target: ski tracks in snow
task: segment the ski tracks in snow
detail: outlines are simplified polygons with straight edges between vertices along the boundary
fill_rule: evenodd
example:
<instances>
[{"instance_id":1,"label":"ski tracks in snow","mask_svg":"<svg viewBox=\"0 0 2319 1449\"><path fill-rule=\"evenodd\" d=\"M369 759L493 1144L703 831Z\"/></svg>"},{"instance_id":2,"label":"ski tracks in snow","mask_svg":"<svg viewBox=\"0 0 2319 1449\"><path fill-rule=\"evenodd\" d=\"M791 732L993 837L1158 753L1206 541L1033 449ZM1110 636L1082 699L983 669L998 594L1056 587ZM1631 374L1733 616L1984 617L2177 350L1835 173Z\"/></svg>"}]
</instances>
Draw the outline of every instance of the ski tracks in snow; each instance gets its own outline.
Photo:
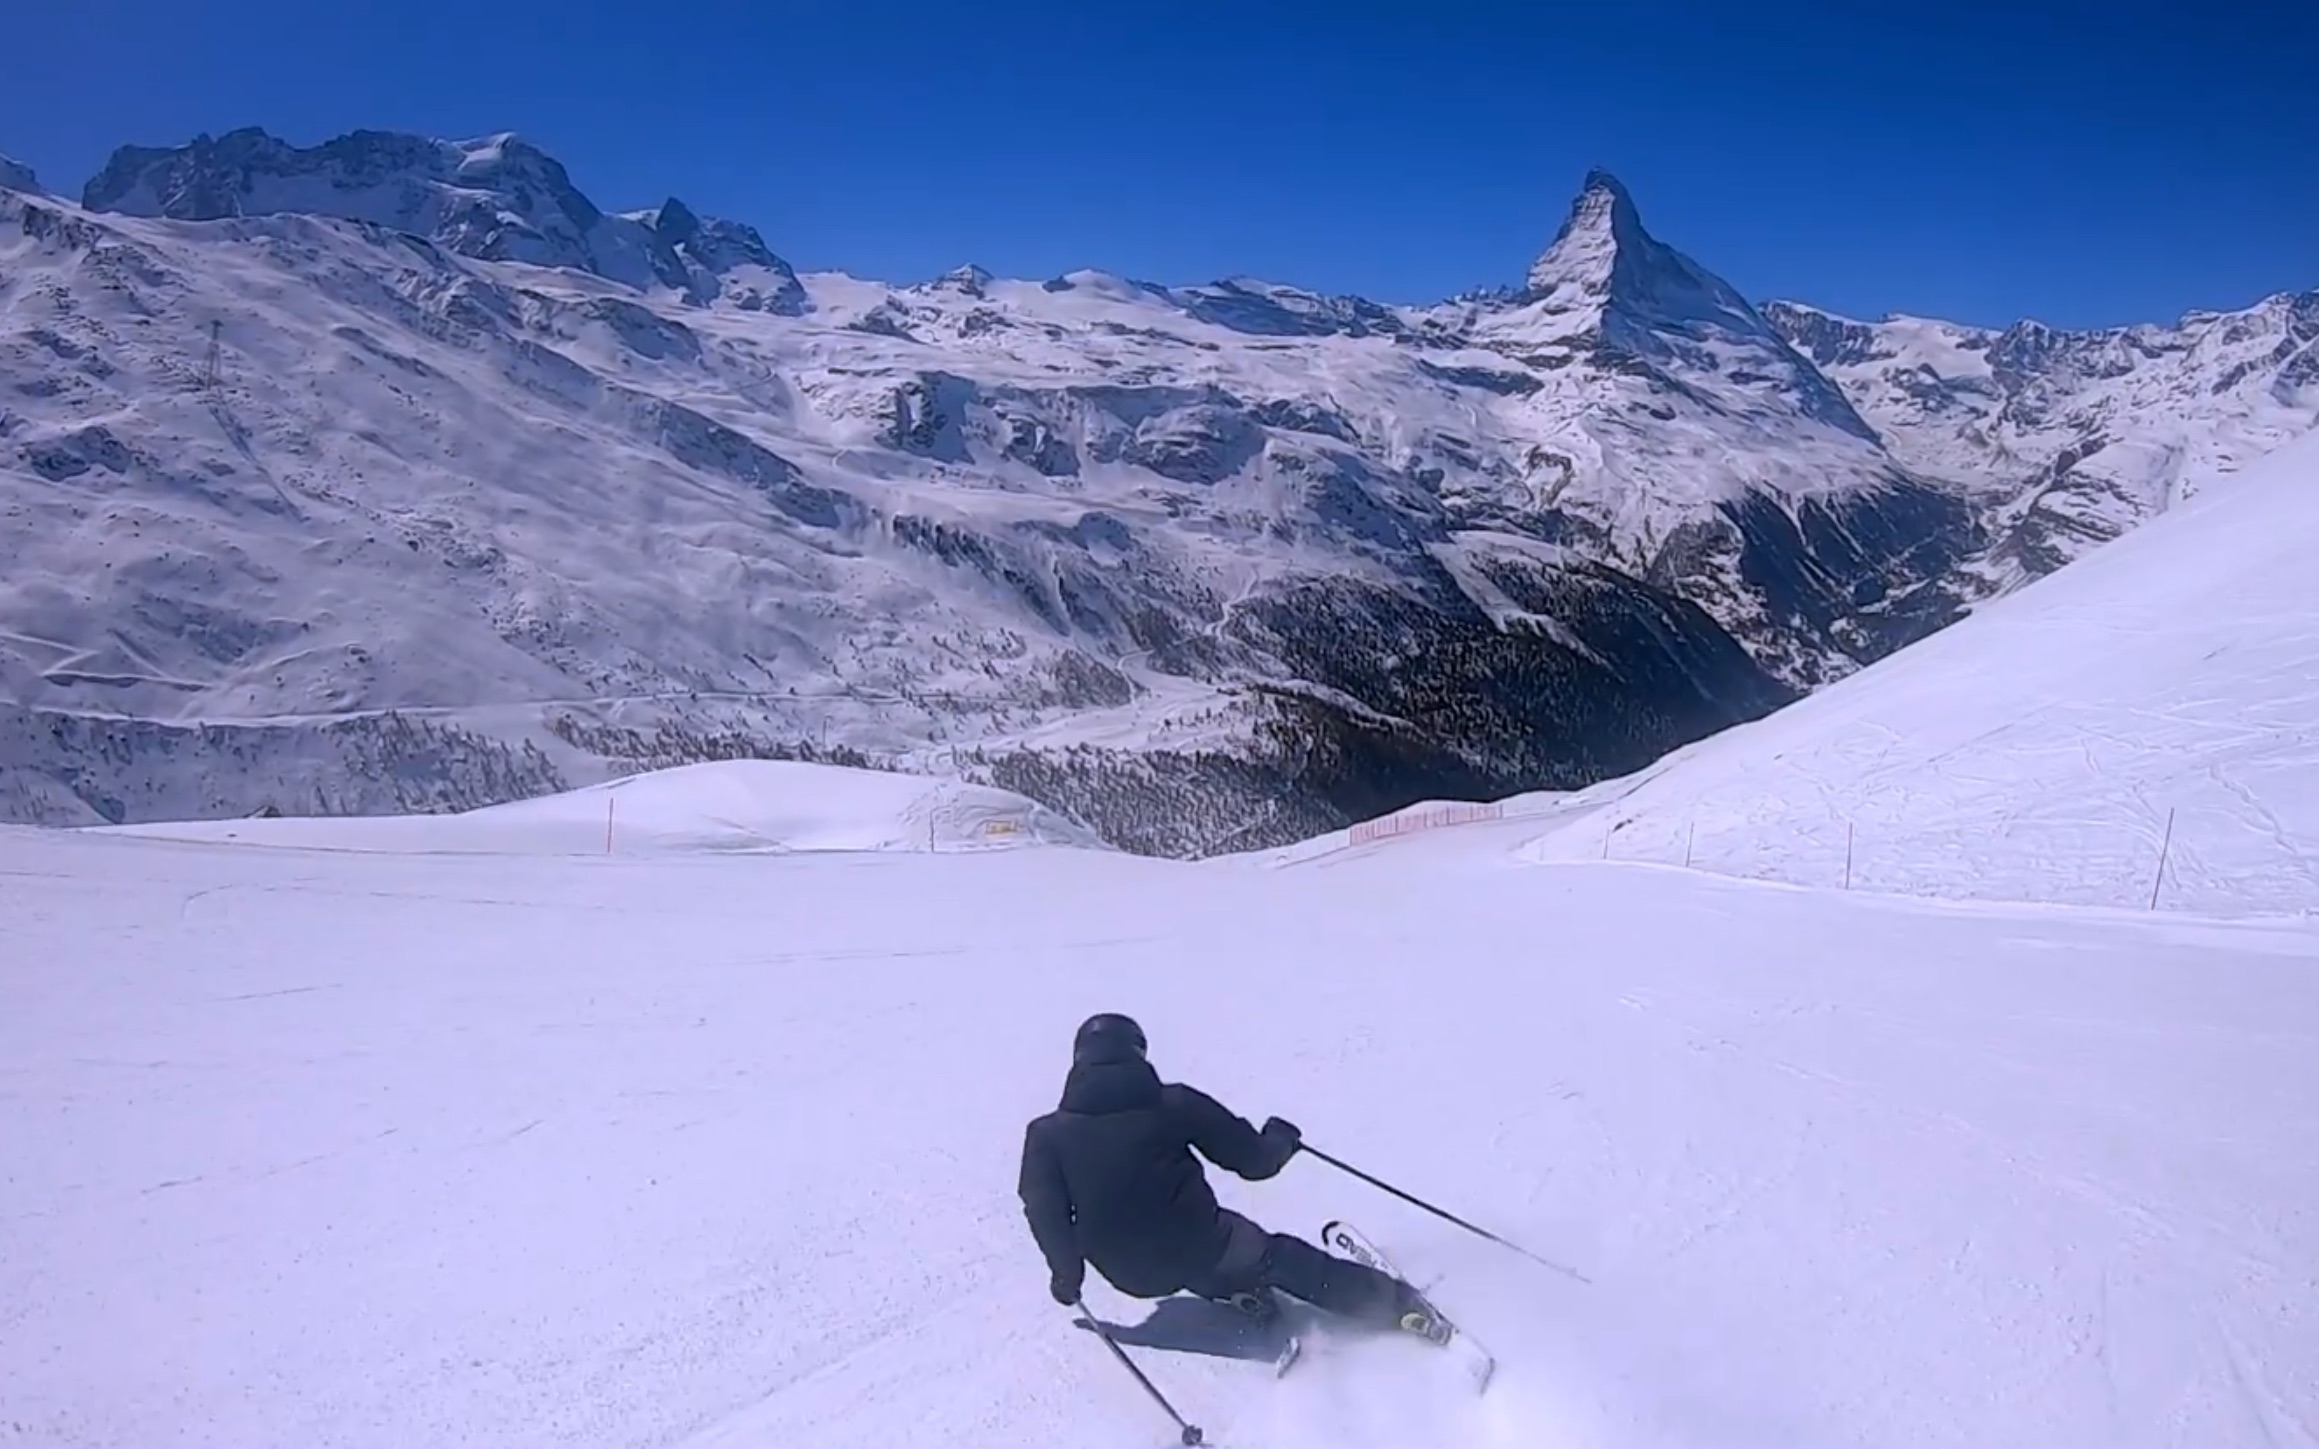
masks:
<instances>
[{"instance_id":1,"label":"ski tracks in snow","mask_svg":"<svg viewBox=\"0 0 2319 1449\"><path fill-rule=\"evenodd\" d=\"M1988 1449L1992 1445L2310 1449L2319 1294L2312 1272L2319 942L2308 929L1849 899L1660 870L1506 868L1482 826L1462 864L1449 842L1311 872L1165 864L1076 853L664 862L282 852L0 832L0 864L40 883L0 897L18 953L0 956L0 1103L13 1147L0 1223L0 1413L54 1442L332 1444L340 1449L1157 1448L1172 1432L1130 1379L1051 1302L1012 1193L1022 1121L1053 1102L1073 1025L1096 1008L1138 1013L1164 1069L1257 1118L1276 1111L1359 1164L1589 1275L1574 1285L1312 1164L1218 1192L1271 1228L1308 1232L1334 1214L1359 1221L1500 1357L1488 1395L1406 1340L1325 1341L1284 1381L1254 1364L1150 1352L1137 1359L1222 1449Z\"/></svg>"},{"instance_id":2,"label":"ski tracks in snow","mask_svg":"<svg viewBox=\"0 0 2319 1449\"><path fill-rule=\"evenodd\" d=\"M2049 1158L2021 1151L1956 1111L1925 1104L1906 1095L1830 1069L1798 1060L1795 1054L1743 1045L1733 1034L1714 1030L1668 1006L1657 995L1631 992L1621 997L1621 1004L1660 1019L1685 1036L1693 1050L1725 1052L1767 1069L1816 1085L1854 1109L1887 1121L1910 1122L1965 1141L2015 1172L2100 1209L2139 1236L2169 1243L2195 1258L2218 1249L2245 1268L2269 1275L2282 1274L2285 1265L2215 1223L2185 1220L2089 1172L2068 1168ZM1784 1167L1756 1181L1756 1190L1772 1177L1792 1175L1802 1138L1790 1133L1782 1137ZM1682 1236L1685 1242L1714 1225L1711 1221ZM1855 1030L1868 1027L1854 1012ZM1715 1221L1727 1220L1732 1213L1715 1213ZM1751 1191L1734 1195L1734 1199L1755 1195Z\"/></svg>"},{"instance_id":3,"label":"ski tracks in snow","mask_svg":"<svg viewBox=\"0 0 2319 1449\"><path fill-rule=\"evenodd\" d=\"M1880 1296L1902 1314L1945 1297L1980 1303L1990 1344L2009 1344L2014 1363L1981 1386L1958 1380L1946 1393L2006 1393L2025 1430L2091 1397L2121 1443L2167 1421L2177 1442L2208 1442L2234 1415L2255 1426L2266 1449L2311 1449L2319 1440L2294 1400L2271 1383L2264 1356L2246 1347L2250 1314L2267 1320L2266 1337L2313 1330L2312 1269L2288 1260L2275 1234L2223 1222L2188 1201L2163 1201L2092 1166L2088 1136L2048 1137L1978 1120L1973 1109L1942 1101L1942 1083L2035 1066L1873 1008L1737 1003L1704 991L1627 990L1618 1004L1667 1030L1670 1051L1721 1056L1755 1077L1783 1076L1807 1089L1782 1115L1761 1083L1740 1091L1759 1119L1757 1156L1745 1174L1729 1176L1685 1147L1652 1181L1627 1268L1660 1272L1801 1177L1832 1179L1840 1162L1865 1160L1832 1128L1844 1120L1887 1137L1885 1161L1915 1163L1925 1190L1954 1200L1913 1227L1948 1237L1940 1276L1864 1277L1856 1287L1873 1315ZM1888 1075L1830 1063L1782 1026L1817 1012L1830 1018L1812 1037L1845 1042L1855 1063L1948 1062L1939 1074ZM1776 1208L1787 1233L1829 1211L1818 1179ZM2154 1334L2147 1325L2153 1299L2197 1306L2185 1322ZM2122 1358L2116 1304L2122 1284L2136 1303ZM1890 1245L1857 1242L1869 1262ZM2054 1146L2065 1140L2088 1159L2075 1161ZM1683 1193L1684 1180L1710 1186Z\"/></svg>"}]
</instances>

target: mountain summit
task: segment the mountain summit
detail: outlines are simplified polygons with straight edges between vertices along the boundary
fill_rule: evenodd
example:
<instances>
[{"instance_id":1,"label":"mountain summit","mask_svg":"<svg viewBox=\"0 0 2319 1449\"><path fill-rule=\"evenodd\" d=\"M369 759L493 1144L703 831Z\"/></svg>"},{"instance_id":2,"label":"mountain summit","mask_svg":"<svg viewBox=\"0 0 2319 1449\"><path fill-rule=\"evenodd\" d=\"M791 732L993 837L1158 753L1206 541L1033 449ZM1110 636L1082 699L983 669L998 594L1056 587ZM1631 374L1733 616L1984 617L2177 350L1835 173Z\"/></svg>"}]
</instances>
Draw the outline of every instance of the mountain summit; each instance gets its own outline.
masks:
<instances>
[{"instance_id":1,"label":"mountain summit","mask_svg":"<svg viewBox=\"0 0 2319 1449\"><path fill-rule=\"evenodd\" d=\"M1525 284L1488 330L1543 357L1588 358L1616 374L1649 378L1662 406L1681 406L1686 393L1675 374L1707 373L1727 392L1716 406L1741 414L1784 414L1877 446L1876 434L1844 398L1737 289L1681 252L1650 235L1629 192L1615 176L1600 167L1589 172L1553 242L1531 265Z\"/></svg>"},{"instance_id":2,"label":"mountain summit","mask_svg":"<svg viewBox=\"0 0 2319 1449\"><path fill-rule=\"evenodd\" d=\"M721 297L739 309L797 316L806 306L806 293L790 265L771 251L755 228L742 223L703 217L672 196L656 209L627 214L627 219L643 226L682 270L686 295L697 302Z\"/></svg>"},{"instance_id":3,"label":"mountain summit","mask_svg":"<svg viewBox=\"0 0 2319 1449\"><path fill-rule=\"evenodd\" d=\"M8 190L29 194L41 194L41 188L32 169L4 155L0 155L0 190Z\"/></svg>"},{"instance_id":4,"label":"mountain summit","mask_svg":"<svg viewBox=\"0 0 2319 1449\"><path fill-rule=\"evenodd\" d=\"M84 189L82 201L89 210L194 221L278 213L301 213L346 218L425 236L467 256L554 266L590 261L591 239L606 219L572 184L560 163L511 132L462 142L360 129L313 147L296 147L254 126L168 148L121 147Z\"/></svg>"},{"instance_id":5,"label":"mountain summit","mask_svg":"<svg viewBox=\"0 0 2319 1449\"><path fill-rule=\"evenodd\" d=\"M1528 270L1526 295L1549 314L1566 315L1583 324L1613 328L1624 322L1642 325L1708 325L1775 340L1778 336L1735 289L1676 249L1657 240L1646 229L1631 196L1615 176L1599 168L1589 172L1555 240Z\"/></svg>"},{"instance_id":6,"label":"mountain summit","mask_svg":"<svg viewBox=\"0 0 2319 1449\"><path fill-rule=\"evenodd\" d=\"M1528 275L1529 292L1542 297L1565 293L1565 305L1576 305L1581 298L1601 299L1609 294L1622 269L1630 285L1636 280L1642 256L1654 250L1667 251L1647 233L1627 189L1608 170L1591 169L1552 245L1533 262Z\"/></svg>"},{"instance_id":7,"label":"mountain summit","mask_svg":"<svg viewBox=\"0 0 2319 1449\"><path fill-rule=\"evenodd\" d=\"M170 148L121 147L83 191L83 206L92 211L193 221L288 213L336 217L421 236L466 257L588 272L644 291L665 286L695 305L724 297L744 309L785 311L803 303L793 272L747 227L700 217L674 201L650 213L608 216L574 185L561 162L514 132L452 142L393 132L358 130L312 147L296 147L252 126ZM738 269L737 287L722 284Z\"/></svg>"},{"instance_id":8,"label":"mountain summit","mask_svg":"<svg viewBox=\"0 0 2319 1449\"><path fill-rule=\"evenodd\" d=\"M1680 593L1706 602L1783 681L1809 688L1948 621L1963 605L1940 581L1983 545L1978 524L1961 502L1902 467L1841 393L1729 284L1649 233L1628 191L1606 171L1589 173L1553 243L1530 269L1527 287L1421 313L1422 336L1439 348L1455 343L1522 369L1490 385L1508 395L1491 420L1509 435L1503 454L1529 500L1521 530L1585 546L1646 577L1676 581Z\"/></svg>"}]
</instances>

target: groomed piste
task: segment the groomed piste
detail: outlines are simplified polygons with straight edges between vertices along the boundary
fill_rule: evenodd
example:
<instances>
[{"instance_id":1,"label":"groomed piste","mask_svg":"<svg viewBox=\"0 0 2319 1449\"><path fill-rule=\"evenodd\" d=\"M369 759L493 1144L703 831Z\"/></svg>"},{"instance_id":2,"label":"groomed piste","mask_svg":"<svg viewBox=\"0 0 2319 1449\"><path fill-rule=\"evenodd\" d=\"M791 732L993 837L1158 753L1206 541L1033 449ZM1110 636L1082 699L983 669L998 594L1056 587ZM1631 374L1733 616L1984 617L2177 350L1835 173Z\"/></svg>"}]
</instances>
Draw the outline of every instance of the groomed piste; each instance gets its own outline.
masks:
<instances>
[{"instance_id":1,"label":"groomed piste","mask_svg":"<svg viewBox=\"0 0 2319 1449\"><path fill-rule=\"evenodd\" d=\"M1125 856L1012 796L811 766L714 765L455 818L224 822L118 831L0 830L0 1427L25 1445L592 1446L1153 1446L1174 1432L1098 1344L1054 1307L1013 1193L1023 1123L1055 1100L1075 1023L1096 1009L1137 1015L1159 1067L1586 1273L1585 1284L1540 1269L1308 1160L1261 1187L1223 1180L1227 1203L1289 1231L1355 1220L1498 1354L1486 1397L1413 1343L1322 1340L1292 1375L1202 1354L1143 1351L1139 1361L1216 1444L1284 1449L1736 1446L2295 1446L2319 1431L2319 905L2299 862L2311 832L2315 587L2297 561L2316 494L2308 446L1883 666L1628 780L1475 824L1191 864ZM1853 889L1833 878L1829 819L1857 821ZM1093 1283L1091 1306L1130 1323L1150 1311ZM2164 810L2175 811L2172 875L2152 877Z\"/></svg>"},{"instance_id":2,"label":"groomed piste","mask_svg":"<svg viewBox=\"0 0 2319 1449\"><path fill-rule=\"evenodd\" d=\"M281 817L97 827L93 833L343 851L547 856L983 850L1046 844L1103 849L1095 833L1018 794L949 780L883 771L768 760L744 760L686 766L616 779L594 787L455 814L364 817Z\"/></svg>"}]
</instances>

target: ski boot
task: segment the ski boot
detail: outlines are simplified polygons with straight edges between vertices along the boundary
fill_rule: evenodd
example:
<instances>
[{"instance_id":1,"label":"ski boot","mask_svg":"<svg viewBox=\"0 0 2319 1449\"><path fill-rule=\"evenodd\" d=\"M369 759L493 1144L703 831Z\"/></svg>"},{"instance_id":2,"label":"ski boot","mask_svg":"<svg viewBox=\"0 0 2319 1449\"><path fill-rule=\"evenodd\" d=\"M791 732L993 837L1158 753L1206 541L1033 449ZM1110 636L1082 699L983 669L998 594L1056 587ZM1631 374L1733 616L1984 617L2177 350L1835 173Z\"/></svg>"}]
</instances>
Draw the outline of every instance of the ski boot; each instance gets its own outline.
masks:
<instances>
[{"instance_id":1,"label":"ski boot","mask_svg":"<svg viewBox=\"0 0 2319 1449\"><path fill-rule=\"evenodd\" d=\"M1403 1287L1404 1304L1396 1322L1398 1330L1414 1335L1437 1347L1447 1347L1454 1335L1455 1329L1404 1282Z\"/></svg>"},{"instance_id":2,"label":"ski boot","mask_svg":"<svg viewBox=\"0 0 2319 1449\"><path fill-rule=\"evenodd\" d=\"M1273 1345L1272 1360L1275 1377L1284 1376L1301 1355L1302 1336L1285 1320L1281 1300L1273 1288L1267 1286L1255 1291L1238 1292L1216 1301L1228 1304L1244 1315L1247 1321L1244 1333L1259 1342L1271 1341Z\"/></svg>"},{"instance_id":3,"label":"ski boot","mask_svg":"<svg viewBox=\"0 0 2319 1449\"><path fill-rule=\"evenodd\" d=\"M1244 1314L1254 1327L1270 1327L1280 1316L1280 1305L1272 1289L1268 1287L1258 1291L1235 1293L1221 1300Z\"/></svg>"}]
</instances>

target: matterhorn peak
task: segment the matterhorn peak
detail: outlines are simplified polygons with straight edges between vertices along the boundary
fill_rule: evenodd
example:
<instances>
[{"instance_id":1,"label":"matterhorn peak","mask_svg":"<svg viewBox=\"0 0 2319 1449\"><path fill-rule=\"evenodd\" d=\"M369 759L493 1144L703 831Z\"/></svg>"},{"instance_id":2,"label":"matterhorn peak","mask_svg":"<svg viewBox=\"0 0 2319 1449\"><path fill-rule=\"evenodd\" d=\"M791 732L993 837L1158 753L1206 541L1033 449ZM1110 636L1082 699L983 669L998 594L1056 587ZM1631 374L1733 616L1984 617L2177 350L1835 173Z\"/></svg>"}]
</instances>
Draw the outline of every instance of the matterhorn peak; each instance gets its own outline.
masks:
<instances>
[{"instance_id":1,"label":"matterhorn peak","mask_svg":"<svg viewBox=\"0 0 2319 1449\"><path fill-rule=\"evenodd\" d=\"M1710 326L1783 347L1769 326L1734 288L1672 247L1650 236L1627 189L1608 170L1591 169L1554 242L1531 266L1523 300L1540 316L1559 319L1562 329L1626 331L1630 327L1691 331Z\"/></svg>"},{"instance_id":2,"label":"matterhorn peak","mask_svg":"<svg viewBox=\"0 0 2319 1449\"><path fill-rule=\"evenodd\" d=\"M1629 191L1613 173L1601 167L1593 167L1587 172L1564 228L1565 232L1587 226L1607 226L1617 238L1642 237L1642 225Z\"/></svg>"},{"instance_id":3,"label":"matterhorn peak","mask_svg":"<svg viewBox=\"0 0 2319 1449\"><path fill-rule=\"evenodd\" d=\"M1650 235L1626 186L1605 169L1590 170L1551 246L1532 264L1525 289L1489 324L1533 349L1567 348L1584 355L1599 355L1606 347L1634 364L1748 378L1732 398L1731 407L1766 405L1802 413L1856 438L1873 443L1875 434L1842 397L1736 289L1680 252Z\"/></svg>"},{"instance_id":4,"label":"matterhorn peak","mask_svg":"<svg viewBox=\"0 0 2319 1449\"><path fill-rule=\"evenodd\" d=\"M0 190L12 191L33 195L44 194L32 169L0 153Z\"/></svg>"},{"instance_id":5,"label":"matterhorn peak","mask_svg":"<svg viewBox=\"0 0 2319 1449\"><path fill-rule=\"evenodd\" d=\"M1610 172L1597 167L1586 174L1585 181L1552 245L1529 268L1528 287L1535 296L1559 295L1558 299L1573 306L1587 300L1601 300L1620 282L1636 279L1654 253L1664 251L1645 230L1638 211L1624 185Z\"/></svg>"}]
</instances>

